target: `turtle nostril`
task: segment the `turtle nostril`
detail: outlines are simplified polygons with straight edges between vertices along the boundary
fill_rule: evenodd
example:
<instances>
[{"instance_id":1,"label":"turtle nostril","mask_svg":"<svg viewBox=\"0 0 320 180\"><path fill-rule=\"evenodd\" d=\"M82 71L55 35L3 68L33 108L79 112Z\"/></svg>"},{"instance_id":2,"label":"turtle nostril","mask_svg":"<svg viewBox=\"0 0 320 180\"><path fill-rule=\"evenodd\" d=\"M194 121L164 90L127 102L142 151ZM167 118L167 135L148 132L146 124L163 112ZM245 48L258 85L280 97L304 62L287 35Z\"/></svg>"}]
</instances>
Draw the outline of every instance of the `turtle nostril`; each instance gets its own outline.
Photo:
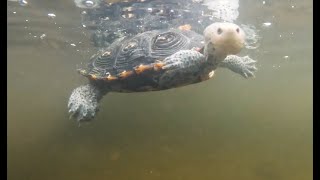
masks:
<instances>
[{"instance_id":1,"label":"turtle nostril","mask_svg":"<svg viewBox=\"0 0 320 180\"><path fill-rule=\"evenodd\" d=\"M240 31L240 29L238 28L236 30L238 34Z\"/></svg>"},{"instance_id":2,"label":"turtle nostril","mask_svg":"<svg viewBox=\"0 0 320 180\"><path fill-rule=\"evenodd\" d=\"M221 28L218 28L217 33L220 34L223 32Z\"/></svg>"}]
</instances>

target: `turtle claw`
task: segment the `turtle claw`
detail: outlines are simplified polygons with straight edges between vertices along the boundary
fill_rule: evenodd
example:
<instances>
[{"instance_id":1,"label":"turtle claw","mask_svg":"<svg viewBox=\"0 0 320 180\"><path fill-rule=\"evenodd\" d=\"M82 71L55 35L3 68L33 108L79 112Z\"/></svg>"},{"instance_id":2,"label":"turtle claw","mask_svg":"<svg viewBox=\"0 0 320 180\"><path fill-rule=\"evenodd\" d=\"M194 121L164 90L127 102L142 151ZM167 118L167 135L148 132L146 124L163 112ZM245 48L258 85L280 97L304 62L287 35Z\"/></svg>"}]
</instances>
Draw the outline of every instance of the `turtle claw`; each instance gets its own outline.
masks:
<instances>
[{"instance_id":1,"label":"turtle claw","mask_svg":"<svg viewBox=\"0 0 320 180\"><path fill-rule=\"evenodd\" d=\"M75 119L79 122L88 121L92 120L95 116L99 108L98 99L99 95L100 95L98 90L91 85L84 85L74 89L69 99L68 106L70 116L68 117L71 119Z\"/></svg>"},{"instance_id":2,"label":"turtle claw","mask_svg":"<svg viewBox=\"0 0 320 180\"><path fill-rule=\"evenodd\" d=\"M248 73L244 72L243 75L244 78L249 79L247 78L251 77L255 78L254 74L251 72L246 72Z\"/></svg>"}]
</instances>

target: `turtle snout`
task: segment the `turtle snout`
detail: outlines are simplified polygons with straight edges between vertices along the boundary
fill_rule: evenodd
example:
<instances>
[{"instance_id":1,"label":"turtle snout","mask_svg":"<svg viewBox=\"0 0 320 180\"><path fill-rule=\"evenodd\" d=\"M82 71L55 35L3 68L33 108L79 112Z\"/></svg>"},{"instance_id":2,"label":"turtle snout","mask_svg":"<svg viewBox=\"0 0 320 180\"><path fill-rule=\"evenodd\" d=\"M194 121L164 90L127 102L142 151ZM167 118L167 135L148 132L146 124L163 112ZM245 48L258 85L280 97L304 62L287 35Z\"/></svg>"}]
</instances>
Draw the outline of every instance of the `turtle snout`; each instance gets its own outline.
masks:
<instances>
[{"instance_id":1,"label":"turtle snout","mask_svg":"<svg viewBox=\"0 0 320 180\"><path fill-rule=\"evenodd\" d=\"M215 49L214 53L216 53L215 55L227 56L228 55L235 54L239 53L244 46L245 39L245 35L243 30L237 25L232 23L213 23L204 30L205 41L208 42L205 44L213 44L213 48Z\"/></svg>"},{"instance_id":2,"label":"turtle snout","mask_svg":"<svg viewBox=\"0 0 320 180\"><path fill-rule=\"evenodd\" d=\"M244 46L244 35L243 30L240 29L240 27L231 27L233 28L229 28L225 29L225 33L221 38L221 43L225 49L227 54L235 54L239 53Z\"/></svg>"}]
</instances>

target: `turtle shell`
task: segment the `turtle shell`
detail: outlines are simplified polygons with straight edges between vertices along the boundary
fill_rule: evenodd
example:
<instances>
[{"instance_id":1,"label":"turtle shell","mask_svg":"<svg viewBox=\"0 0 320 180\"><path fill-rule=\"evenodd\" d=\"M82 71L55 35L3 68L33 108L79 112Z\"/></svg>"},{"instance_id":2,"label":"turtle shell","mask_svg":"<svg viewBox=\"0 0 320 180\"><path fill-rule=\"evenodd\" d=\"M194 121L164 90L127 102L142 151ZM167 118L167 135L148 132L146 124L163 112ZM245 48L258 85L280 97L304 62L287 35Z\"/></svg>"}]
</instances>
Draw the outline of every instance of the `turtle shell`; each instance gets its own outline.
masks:
<instances>
[{"instance_id":1,"label":"turtle shell","mask_svg":"<svg viewBox=\"0 0 320 180\"><path fill-rule=\"evenodd\" d=\"M122 38L117 40L108 47L101 50L95 55L91 59L86 69L79 70L81 74L88 77L93 81L98 81L103 84L108 85L115 83L115 82L120 83L133 84L126 88L122 87L118 89L130 89L134 91L138 88L144 86L151 85L150 82L156 77L162 73L162 70L158 70L156 67L158 62L171 55L181 50L188 50L194 48L203 48L203 36L200 35L192 31L186 30L171 29L166 31L157 31L157 30L145 32L132 37ZM142 82L151 80L149 82Z\"/></svg>"}]
</instances>

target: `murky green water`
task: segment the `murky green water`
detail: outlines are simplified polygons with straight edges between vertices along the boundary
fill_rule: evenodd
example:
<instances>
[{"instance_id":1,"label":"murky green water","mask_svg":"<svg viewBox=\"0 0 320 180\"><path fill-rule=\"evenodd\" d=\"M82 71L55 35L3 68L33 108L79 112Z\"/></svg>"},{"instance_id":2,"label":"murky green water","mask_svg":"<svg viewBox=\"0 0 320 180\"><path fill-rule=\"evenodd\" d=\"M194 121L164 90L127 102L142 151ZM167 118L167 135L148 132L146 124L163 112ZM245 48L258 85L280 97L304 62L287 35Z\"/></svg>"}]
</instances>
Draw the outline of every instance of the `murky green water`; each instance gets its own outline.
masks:
<instances>
[{"instance_id":1,"label":"murky green water","mask_svg":"<svg viewBox=\"0 0 320 180\"><path fill-rule=\"evenodd\" d=\"M243 51L258 61L259 70L255 79L246 80L226 70L218 70L214 79L200 84L159 92L125 94L111 93L103 99L98 116L91 124L79 127L73 120L69 120L66 106L71 90L87 81L74 71L81 62L85 62L95 51L81 28L80 10L74 6L73 1L50 1L30 0L26 7L8 3L8 158L8 179L13 180L87 179L150 180L156 179L177 180L312 180L312 174L312 58L312 32L312 1L287 0L275 1L240 0L239 15L237 22L254 25L260 37L258 49ZM47 17L48 12L56 14L56 18ZM266 22L272 22L268 28L262 25Z\"/></svg>"}]
</instances>

